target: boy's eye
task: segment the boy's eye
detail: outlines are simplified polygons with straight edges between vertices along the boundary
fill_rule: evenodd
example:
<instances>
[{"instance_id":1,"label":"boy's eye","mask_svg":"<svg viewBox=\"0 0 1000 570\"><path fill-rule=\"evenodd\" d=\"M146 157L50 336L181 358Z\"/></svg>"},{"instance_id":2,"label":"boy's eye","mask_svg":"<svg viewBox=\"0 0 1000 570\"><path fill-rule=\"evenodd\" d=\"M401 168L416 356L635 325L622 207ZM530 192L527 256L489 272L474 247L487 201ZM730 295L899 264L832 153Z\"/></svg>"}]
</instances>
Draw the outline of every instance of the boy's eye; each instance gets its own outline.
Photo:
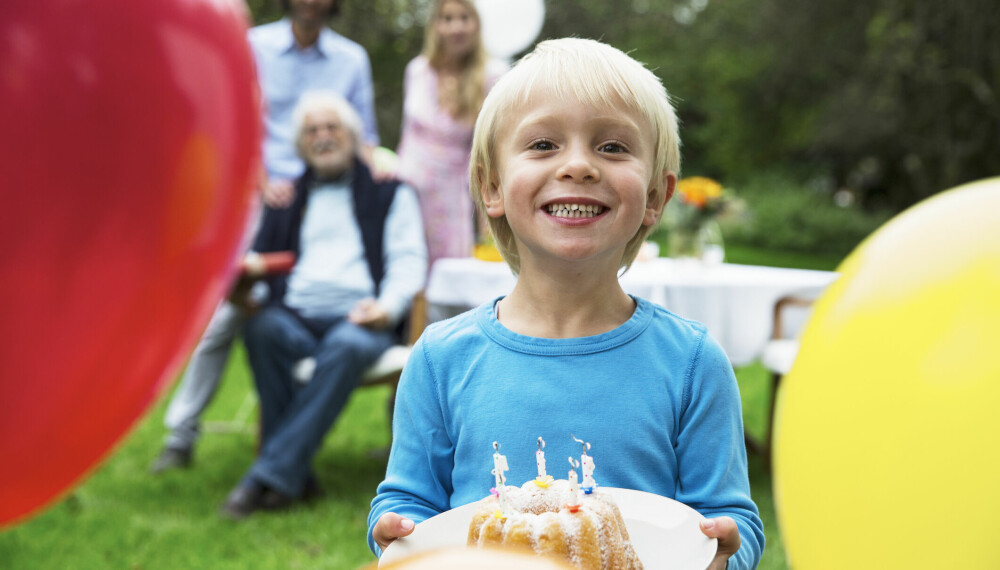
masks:
<instances>
[{"instance_id":1,"label":"boy's eye","mask_svg":"<svg viewBox=\"0 0 1000 570\"><path fill-rule=\"evenodd\" d=\"M615 142L608 142L601 145L598 150L601 152L610 153L619 153L626 152L625 147L621 143Z\"/></svg>"},{"instance_id":2,"label":"boy's eye","mask_svg":"<svg viewBox=\"0 0 1000 570\"><path fill-rule=\"evenodd\" d=\"M555 146L552 142L545 140L539 140L532 143L529 148L533 150L542 151L547 151L554 150Z\"/></svg>"}]
</instances>

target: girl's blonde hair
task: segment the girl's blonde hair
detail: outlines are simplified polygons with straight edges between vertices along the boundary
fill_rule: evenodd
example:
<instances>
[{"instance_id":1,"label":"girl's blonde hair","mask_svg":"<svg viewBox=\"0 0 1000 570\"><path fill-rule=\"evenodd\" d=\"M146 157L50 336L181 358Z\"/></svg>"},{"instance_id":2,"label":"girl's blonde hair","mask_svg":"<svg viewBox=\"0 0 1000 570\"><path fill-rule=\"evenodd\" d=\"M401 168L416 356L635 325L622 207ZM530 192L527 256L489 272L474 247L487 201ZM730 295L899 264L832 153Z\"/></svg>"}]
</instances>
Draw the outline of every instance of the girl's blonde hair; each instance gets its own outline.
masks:
<instances>
[{"instance_id":1,"label":"girl's blonde hair","mask_svg":"<svg viewBox=\"0 0 1000 570\"><path fill-rule=\"evenodd\" d=\"M542 41L498 81L485 99L475 126L470 167L470 190L477 207L486 215L482 188L498 177L497 146L501 129L512 123L516 113L521 112L534 92L545 90L558 100L572 98L591 106L602 108L620 108L646 120L654 137L654 158L650 188L654 190L654 199L662 200L665 189L663 173L669 171L679 176L680 162L680 143L677 118L669 97L660 80L643 65L618 49L594 40L571 38ZM520 271L520 260L513 234L505 215L498 218L489 217L488 222L499 252L515 273ZM626 245L620 267L628 268L634 260L642 244L654 227L642 225Z\"/></svg>"},{"instance_id":2,"label":"girl's blonde hair","mask_svg":"<svg viewBox=\"0 0 1000 570\"><path fill-rule=\"evenodd\" d=\"M437 34L435 23L440 16L445 3L452 2L461 4L471 12L477 23L477 30L474 48L461 61L456 100L447 102L456 119L472 122L479 111L485 95L484 82L488 57L483 43L481 20L473 0L437 0L432 11L426 27L423 54L428 60L432 68L439 70L445 66L447 55Z\"/></svg>"}]
</instances>

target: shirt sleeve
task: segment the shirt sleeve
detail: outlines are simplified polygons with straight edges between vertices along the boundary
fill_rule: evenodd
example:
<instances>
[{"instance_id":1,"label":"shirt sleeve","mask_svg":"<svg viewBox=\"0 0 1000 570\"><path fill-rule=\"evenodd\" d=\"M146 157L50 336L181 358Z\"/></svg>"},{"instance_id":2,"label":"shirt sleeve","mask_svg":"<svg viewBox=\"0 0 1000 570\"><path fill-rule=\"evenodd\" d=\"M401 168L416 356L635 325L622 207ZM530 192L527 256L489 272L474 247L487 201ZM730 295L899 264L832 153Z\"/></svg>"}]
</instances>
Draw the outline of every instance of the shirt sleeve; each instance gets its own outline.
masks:
<instances>
[{"instance_id":1,"label":"shirt sleeve","mask_svg":"<svg viewBox=\"0 0 1000 570\"><path fill-rule=\"evenodd\" d=\"M398 323L408 309L415 294L423 288L427 272L427 251L418 200L413 189L402 183L397 189L385 221L384 238L384 257L386 272L380 288L378 303L388 312L392 323Z\"/></svg>"},{"instance_id":2,"label":"shirt sleeve","mask_svg":"<svg viewBox=\"0 0 1000 570\"><path fill-rule=\"evenodd\" d=\"M705 333L689 370L681 415L677 444L679 466L676 499L694 508L706 517L729 516L737 523L741 537L740 550L729 559L728 570L757 568L764 546L763 524L750 494L740 397L733 368L721 347Z\"/></svg>"},{"instance_id":3,"label":"shirt sleeve","mask_svg":"<svg viewBox=\"0 0 1000 570\"><path fill-rule=\"evenodd\" d=\"M452 491L451 476L454 465L455 448L447 429L443 399L428 364L422 336L415 345L398 385L393 418L393 441L385 479L378 487L368 519L368 543L373 553L380 557L382 552L371 536L375 525L383 514L393 512L404 516L418 523L449 509Z\"/></svg>"}]
</instances>

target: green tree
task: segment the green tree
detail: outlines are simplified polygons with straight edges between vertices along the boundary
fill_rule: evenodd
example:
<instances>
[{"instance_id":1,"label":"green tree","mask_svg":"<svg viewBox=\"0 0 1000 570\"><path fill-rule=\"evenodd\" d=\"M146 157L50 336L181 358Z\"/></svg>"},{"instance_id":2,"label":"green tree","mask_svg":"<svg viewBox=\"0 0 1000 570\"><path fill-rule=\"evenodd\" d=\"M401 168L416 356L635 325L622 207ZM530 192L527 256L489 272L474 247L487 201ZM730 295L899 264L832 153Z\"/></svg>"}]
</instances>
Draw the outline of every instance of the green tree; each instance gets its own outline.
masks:
<instances>
[{"instance_id":1,"label":"green tree","mask_svg":"<svg viewBox=\"0 0 1000 570\"><path fill-rule=\"evenodd\" d=\"M660 75L676 103L681 121L685 170L735 182L755 176L759 170L778 168L827 180L826 191L847 187L857 192L869 206L899 209L956 184L1000 173L995 157L1000 149L1000 35L992 32L1000 21L1000 1L984 0L943 3L926 0L830 0L820 3L791 0L546 0L546 22L539 39L572 36L600 39L631 53ZM403 71L407 62L420 52L430 0L347 0L333 28L366 47L372 59L379 127L384 146L395 148L401 121ZM277 0L248 0L257 24L281 17Z\"/></svg>"}]
</instances>

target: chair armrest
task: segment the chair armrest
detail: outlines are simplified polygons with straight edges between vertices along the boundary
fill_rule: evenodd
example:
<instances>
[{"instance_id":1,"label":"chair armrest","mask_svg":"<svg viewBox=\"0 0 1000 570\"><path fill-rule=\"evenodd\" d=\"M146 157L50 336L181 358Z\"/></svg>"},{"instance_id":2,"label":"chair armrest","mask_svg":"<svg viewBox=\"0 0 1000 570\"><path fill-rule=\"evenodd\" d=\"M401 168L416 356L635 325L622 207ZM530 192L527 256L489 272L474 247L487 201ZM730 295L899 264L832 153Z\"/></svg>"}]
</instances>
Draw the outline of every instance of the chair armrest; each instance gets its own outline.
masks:
<instances>
[{"instance_id":1,"label":"chair armrest","mask_svg":"<svg viewBox=\"0 0 1000 570\"><path fill-rule=\"evenodd\" d=\"M424 292L420 291L414 296L411 307L410 314L408 336L407 342L411 345L419 338L427 324L427 313L428 303Z\"/></svg>"},{"instance_id":2,"label":"chair armrest","mask_svg":"<svg viewBox=\"0 0 1000 570\"><path fill-rule=\"evenodd\" d=\"M815 301L815 299L796 295L789 295L779 298L776 302L773 309L773 317L772 340L785 339L783 317L784 310L789 307L800 307L805 308L811 306Z\"/></svg>"}]
</instances>

